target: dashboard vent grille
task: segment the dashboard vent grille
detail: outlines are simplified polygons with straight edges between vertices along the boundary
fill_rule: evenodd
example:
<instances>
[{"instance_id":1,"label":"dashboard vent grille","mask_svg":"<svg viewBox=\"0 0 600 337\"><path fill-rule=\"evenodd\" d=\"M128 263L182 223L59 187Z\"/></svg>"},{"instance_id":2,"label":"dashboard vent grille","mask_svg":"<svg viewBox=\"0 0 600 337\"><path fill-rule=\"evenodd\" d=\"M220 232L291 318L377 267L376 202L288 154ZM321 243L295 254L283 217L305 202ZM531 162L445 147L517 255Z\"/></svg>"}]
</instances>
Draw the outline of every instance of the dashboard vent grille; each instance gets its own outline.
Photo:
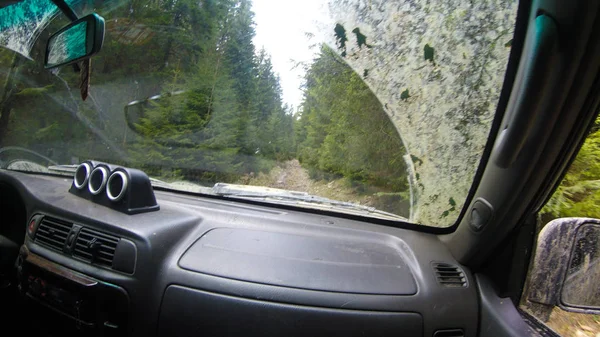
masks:
<instances>
[{"instance_id":1,"label":"dashboard vent grille","mask_svg":"<svg viewBox=\"0 0 600 337\"><path fill-rule=\"evenodd\" d=\"M85 260L89 262L105 266L112 267L112 263L117 245L120 239L117 237L113 236L87 228L82 228L77 238L73 253L73 255Z\"/></svg>"},{"instance_id":2,"label":"dashboard vent grille","mask_svg":"<svg viewBox=\"0 0 600 337\"><path fill-rule=\"evenodd\" d=\"M464 333L462 329L449 329L445 330L438 330L435 332L433 336L436 337L464 337Z\"/></svg>"},{"instance_id":3,"label":"dashboard vent grille","mask_svg":"<svg viewBox=\"0 0 600 337\"><path fill-rule=\"evenodd\" d=\"M35 234L34 242L44 246L58 251L62 251L73 224L65 221L50 217L45 216L41 221L39 226Z\"/></svg>"},{"instance_id":4,"label":"dashboard vent grille","mask_svg":"<svg viewBox=\"0 0 600 337\"><path fill-rule=\"evenodd\" d=\"M457 266L445 263L433 263L433 266L438 283L444 286L449 287L466 287L467 285L466 277L463 271ZM440 336L446 336L445 334Z\"/></svg>"}]
</instances>

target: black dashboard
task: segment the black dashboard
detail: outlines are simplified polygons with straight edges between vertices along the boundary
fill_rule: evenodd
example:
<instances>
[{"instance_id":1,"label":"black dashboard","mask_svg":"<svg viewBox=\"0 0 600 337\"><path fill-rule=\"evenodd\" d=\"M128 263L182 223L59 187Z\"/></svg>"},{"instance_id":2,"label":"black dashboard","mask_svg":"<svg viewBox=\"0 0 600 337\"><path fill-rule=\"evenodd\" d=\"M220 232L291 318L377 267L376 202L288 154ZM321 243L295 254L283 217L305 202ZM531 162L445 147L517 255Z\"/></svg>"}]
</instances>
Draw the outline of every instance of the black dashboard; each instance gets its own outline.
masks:
<instances>
[{"instance_id":1,"label":"black dashboard","mask_svg":"<svg viewBox=\"0 0 600 337\"><path fill-rule=\"evenodd\" d=\"M158 207L149 212L127 214L69 192L73 179L69 178L0 170L0 197L12 203L0 203L2 218L0 236L21 236L17 265L19 287L24 298L53 312L77 330L87 329L86 335L171 336L422 336L452 337L477 335L479 315L478 295L474 278L468 269L458 264L436 235L306 212L165 191L154 191Z\"/></svg>"}]
</instances>

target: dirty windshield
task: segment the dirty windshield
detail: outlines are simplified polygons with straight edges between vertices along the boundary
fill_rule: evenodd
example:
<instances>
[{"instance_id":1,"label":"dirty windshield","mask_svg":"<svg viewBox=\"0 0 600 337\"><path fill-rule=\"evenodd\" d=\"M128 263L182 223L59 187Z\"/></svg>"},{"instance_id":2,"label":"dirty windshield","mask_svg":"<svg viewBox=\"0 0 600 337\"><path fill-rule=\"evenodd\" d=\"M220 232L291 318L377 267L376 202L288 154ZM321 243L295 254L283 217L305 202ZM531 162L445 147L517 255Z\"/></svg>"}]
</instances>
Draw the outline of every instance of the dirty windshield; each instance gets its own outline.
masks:
<instances>
[{"instance_id":1,"label":"dirty windshield","mask_svg":"<svg viewBox=\"0 0 600 337\"><path fill-rule=\"evenodd\" d=\"M142 169L162 188L253 200L440 227L450 226L456 221L468 195L485 146L498 101L511 48L517 5L516 1L453 1L253 0L66 1L79 17L95 12L105 19L105 36L102 50L92 58L89 72L83 63L45 70L43 63L48 38L71 21L48 0L25 0L0 8L0 164L2 168L41 172L73 172L74 165L89 159Z\"/></svg>"}]
</instances>

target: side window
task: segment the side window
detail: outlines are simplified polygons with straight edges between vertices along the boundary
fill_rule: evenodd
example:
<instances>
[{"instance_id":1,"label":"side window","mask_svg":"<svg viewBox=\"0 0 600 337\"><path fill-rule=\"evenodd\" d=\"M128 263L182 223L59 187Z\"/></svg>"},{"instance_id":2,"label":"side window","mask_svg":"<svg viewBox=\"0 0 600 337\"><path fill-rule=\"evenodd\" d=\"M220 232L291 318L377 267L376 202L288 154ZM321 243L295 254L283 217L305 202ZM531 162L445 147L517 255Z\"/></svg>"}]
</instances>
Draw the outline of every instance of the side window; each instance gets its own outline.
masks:
<instances>
[{"instance_id":1,"label":"side window","mask_svg":"<svg viewBox=\"0 0 600 337\"><path fill-rule=\"evenodd\" d=\"M577 217L600 219L600 117L598 117L591 131L560 185L542 210L541 214L542 224L540 230L551 221L558 218ZM598 306L600 302L597 279L593 274L600 274L600 237L597 230L591 231L584 231L582 226L577 235L575 245L570 257L569 266L567 270L567 276L576 275L583 265L586 269L585 278L583 282L568 285L568 289L564 288L562 292L562 301L565 302L565 296L576 300L576 304ZM531 302L528 296L531 292L531 286L527 285L521 303L520 308L532 315L545 324L561 336L586 337L600 337L600 315L587 314L580 312L568 312L558 307L548 308Z\"/></svg>"}]
</instances>

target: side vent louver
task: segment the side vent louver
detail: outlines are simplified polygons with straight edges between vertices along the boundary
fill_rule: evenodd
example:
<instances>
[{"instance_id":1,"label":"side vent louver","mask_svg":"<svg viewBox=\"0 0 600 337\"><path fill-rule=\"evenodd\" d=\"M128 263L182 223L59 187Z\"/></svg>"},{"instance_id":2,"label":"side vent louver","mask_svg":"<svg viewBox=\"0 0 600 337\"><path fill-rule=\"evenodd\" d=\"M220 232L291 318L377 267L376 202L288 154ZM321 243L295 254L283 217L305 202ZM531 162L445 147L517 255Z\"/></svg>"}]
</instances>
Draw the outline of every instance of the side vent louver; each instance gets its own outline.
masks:
<instances>
[{"instance_id":1,"label":"side vent louver","mask_svg":"<svg viewBox=\"0 0 600 337\"><path fill-rule=\"evenodd\" d=\"M448 329L444 330L437 330L434 334L433 336L436 337L464 337L464 333L462 329Z\"/></svg>"},{"instance_id":2,"label":"side vent louver","mask_svg":"<svg viewBox=\"0 0 600 337\"><path fill-rule=\"evenodd\" d=\"M467 282L466 277L463 271L457 266L445 263L433 263L433 266L437 281L440 285L448 287L467 287ZM448 336L454 336L453 334Z\"/></svg>"},{"instance_id":3,"label":"side vent louver","mask_svg":"<svg viewBox=\"0 0 600 337\"><path fill-rule=\"evenodd\" d=\"M73 224L65 221L50 217L44 216L36 232L34 242L44 246L58 251L62 251L67 239L69 233L73 225Z\"/></svg>"},{"instance_id":4,"label":"side vent louver","mask_svg":"<svg viewBox=\"0 0 600 337\"><path fill-rule=\"evenodd\" d=\"M112 267L112 263L117 245L120 239L116 237L86 228L82 228L77 238L73 253L73 255L89 262L110 267Z\"/></svg>"}]
</instances>

